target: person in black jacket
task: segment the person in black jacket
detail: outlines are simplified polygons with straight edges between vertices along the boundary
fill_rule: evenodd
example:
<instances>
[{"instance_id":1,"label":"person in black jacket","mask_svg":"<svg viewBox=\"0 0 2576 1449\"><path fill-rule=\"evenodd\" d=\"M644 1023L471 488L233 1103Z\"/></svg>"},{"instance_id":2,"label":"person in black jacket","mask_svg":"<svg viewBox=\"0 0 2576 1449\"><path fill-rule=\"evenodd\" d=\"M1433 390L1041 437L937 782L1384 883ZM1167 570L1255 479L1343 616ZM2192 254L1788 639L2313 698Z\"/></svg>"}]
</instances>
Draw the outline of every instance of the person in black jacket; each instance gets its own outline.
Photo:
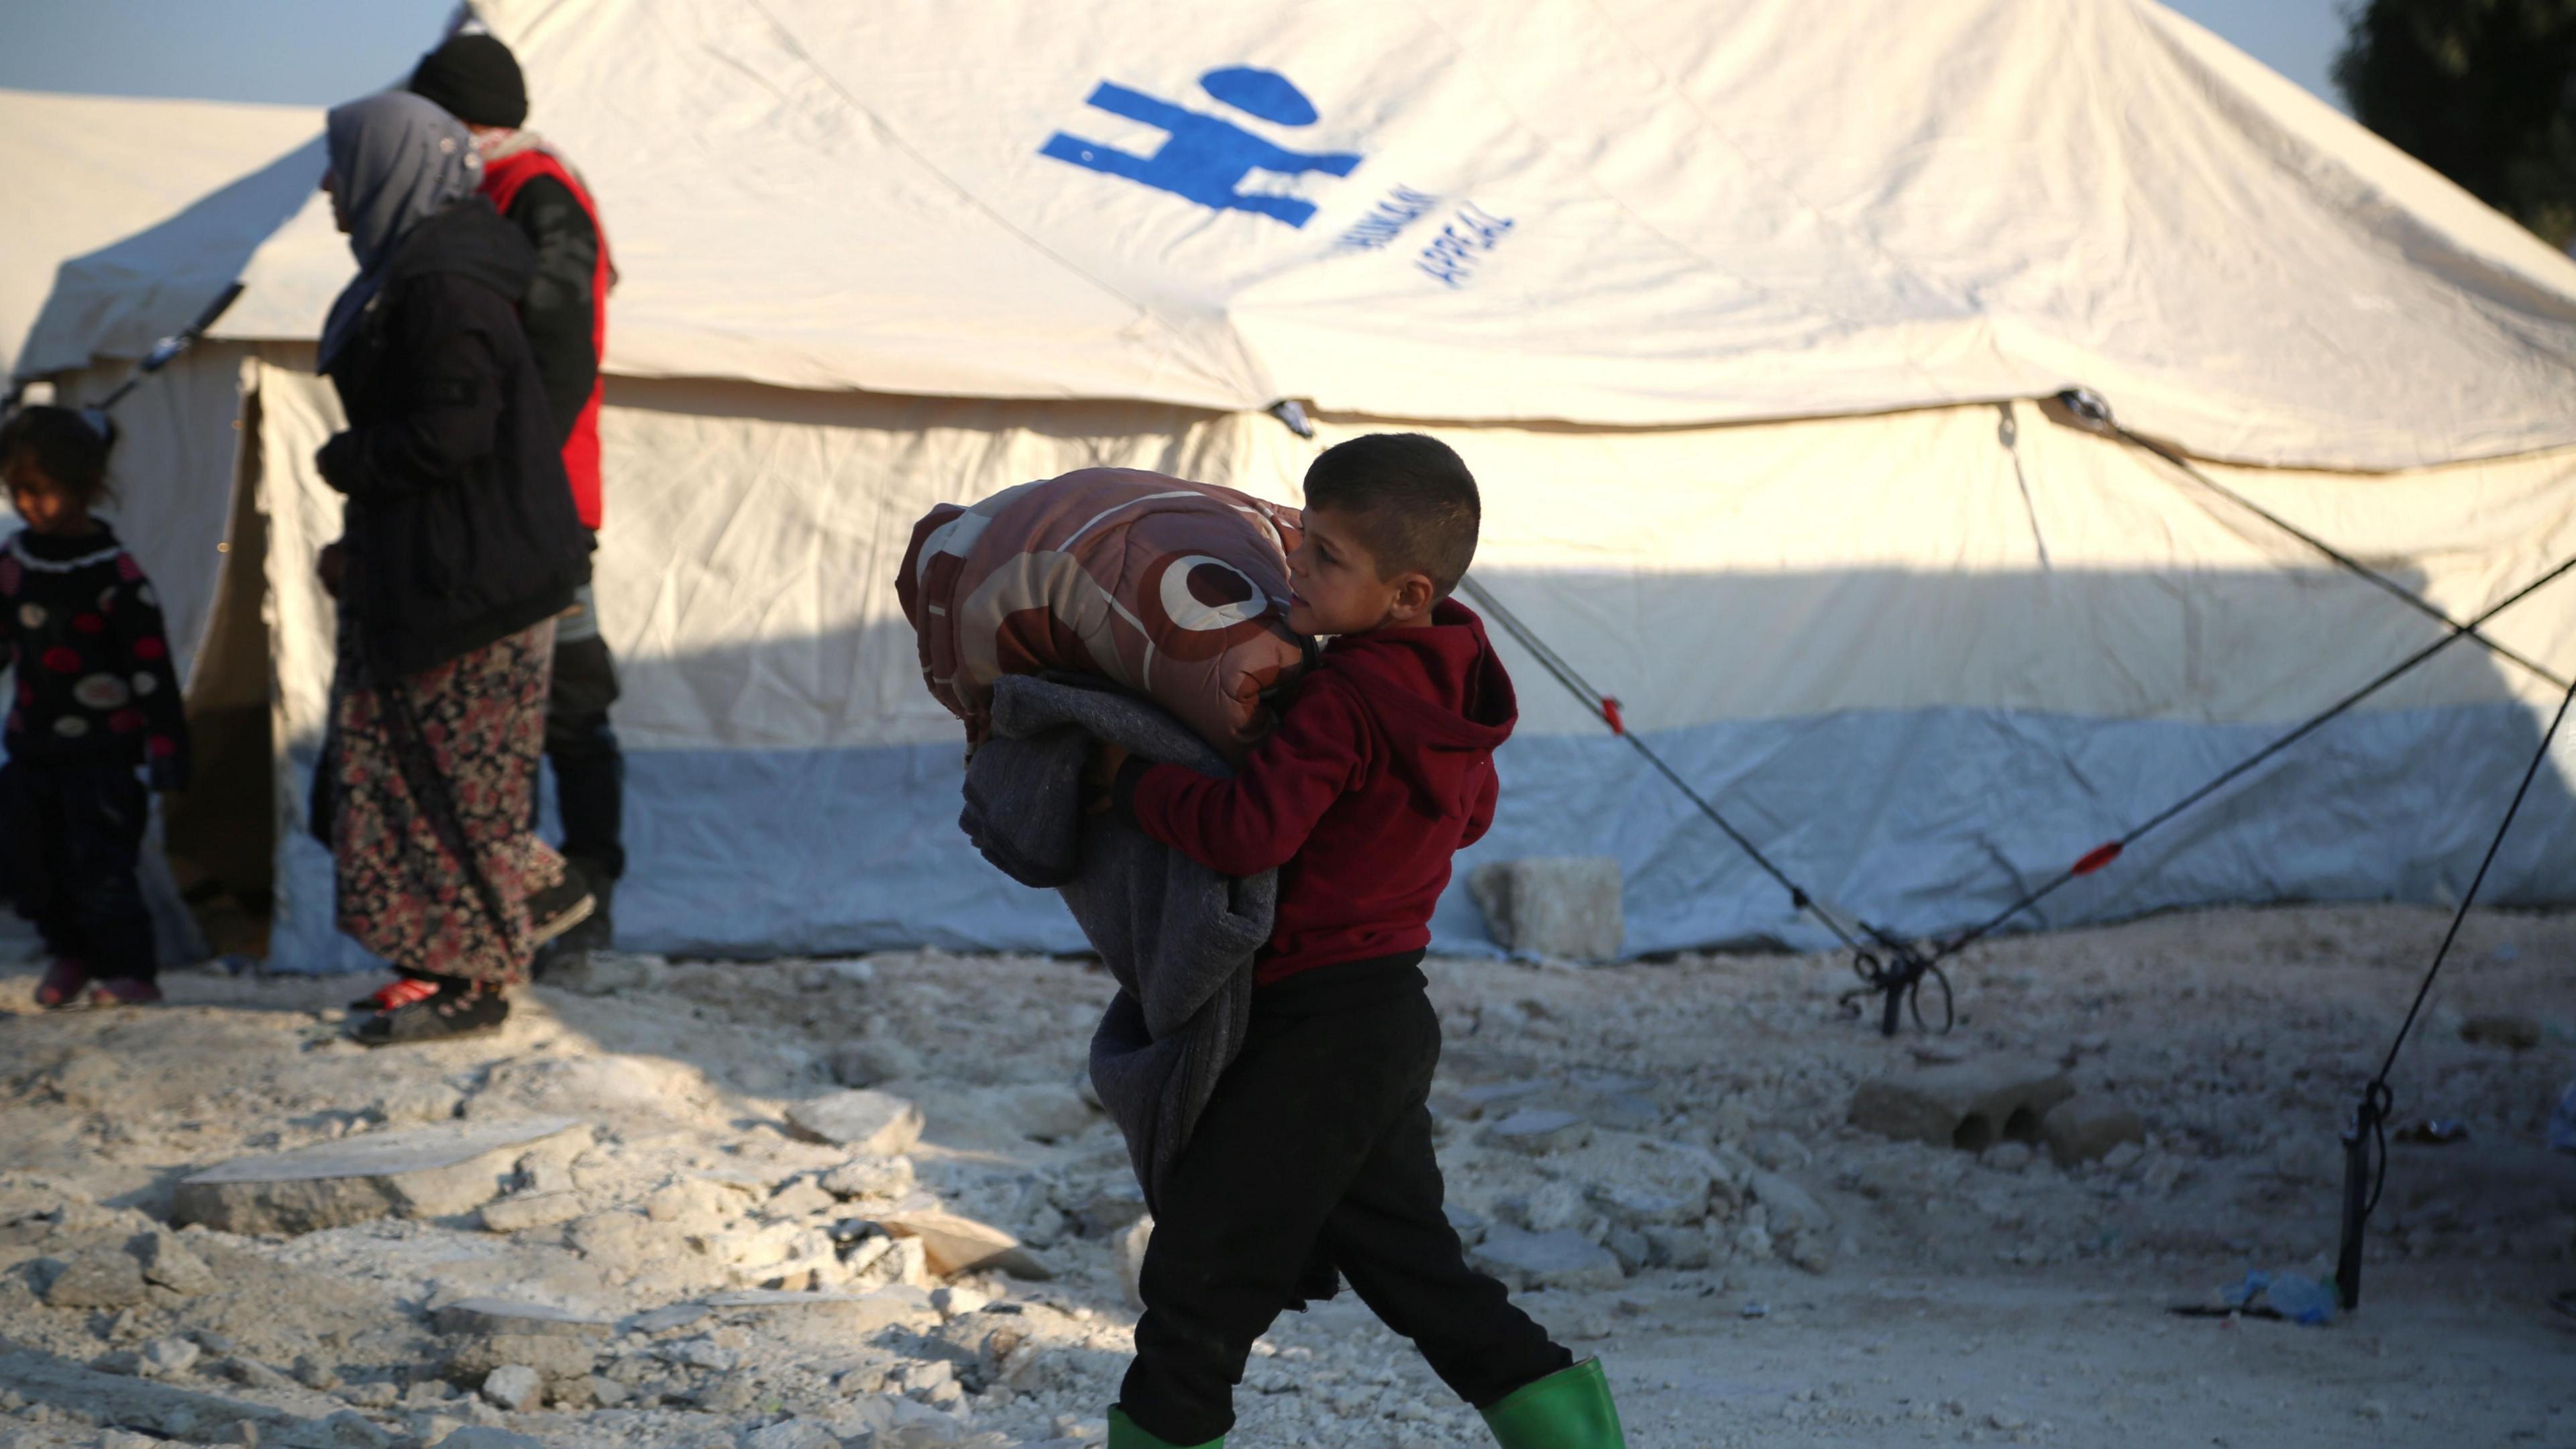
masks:
<instances>
[{"instance_id":1,"label":"person in black jacket","mask_svg":"<svg viewBox=\"0 0 2576 1449\"><path fill-rule=\"evenodd\" d=\"M503 989L524 979L536 946L576 924L593 908L588 890L529 828L529 804L542 732L555 619L589 578L589 538L574 511L541 381L515 309L534 269L530 247L474 190L481 167L463 127L427 100L396 92L346 104L329 112L327 191L361 269L327 319L319 356L351 423L316 456L322 478L345 496L343 535L320 562L339 604L338 666L313 815L335 858L338 925L404 977L364 1002L358 1038L373 1043L433 1039L496 1026L508 1014Z\"/></svg>"}]
</instances>

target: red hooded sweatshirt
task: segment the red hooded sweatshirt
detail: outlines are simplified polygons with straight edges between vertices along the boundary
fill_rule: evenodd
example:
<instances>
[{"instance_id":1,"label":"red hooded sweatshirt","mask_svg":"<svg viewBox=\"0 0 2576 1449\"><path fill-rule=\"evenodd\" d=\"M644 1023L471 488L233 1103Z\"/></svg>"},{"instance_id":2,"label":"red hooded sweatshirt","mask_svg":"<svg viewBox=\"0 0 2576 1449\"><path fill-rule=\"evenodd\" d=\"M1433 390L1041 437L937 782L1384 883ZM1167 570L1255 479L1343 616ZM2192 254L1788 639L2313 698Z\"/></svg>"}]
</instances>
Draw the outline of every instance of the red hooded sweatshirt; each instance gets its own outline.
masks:
<instances>
[{"instance_id":1,"label":"red hooded sweatshirt","mask_svg":"<svg viewBox=\"0 0 2576 1449\"><path fill-rule=\"evenodd\" d=\"M1314 967L1410 952L1429 945L1429 917L1451 875L1453 854L1485 834L1499 793L1491 752L1508 738L1517 717L1514 689L1474 612L1445 599L1427 624L1335 638L1305 675L1273 734L1253 750L1240 775L1221 781L1172 765L1131 766L1119 780L1120 803L1149 836L1220 872L1239 877L1282 868L1274 935L1260 957L1255 980L1264 985Z\"/></svg>"}]
</instances>

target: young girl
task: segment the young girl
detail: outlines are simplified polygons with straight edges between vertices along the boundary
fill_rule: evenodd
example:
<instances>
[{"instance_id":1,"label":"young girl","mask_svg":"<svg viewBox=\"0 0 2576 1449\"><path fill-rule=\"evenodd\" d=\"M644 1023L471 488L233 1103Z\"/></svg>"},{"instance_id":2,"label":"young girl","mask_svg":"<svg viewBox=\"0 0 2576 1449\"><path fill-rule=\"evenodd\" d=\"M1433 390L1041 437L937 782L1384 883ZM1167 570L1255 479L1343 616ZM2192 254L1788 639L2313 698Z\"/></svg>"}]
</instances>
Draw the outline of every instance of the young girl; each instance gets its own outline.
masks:
<instances>
[{"instance_id":1,"label":"young girl","mask_svg":"<svg viewBox=\"0 0 2576 1449\"><path fill-rule=\"evenodd\" d=\"M189 758L182 702L155 593L135 560L91 510L106 496L106 462L114 432L103 415L35 405L0 424L0 474L23 525L0 552L0 636L15 667L15 696L4 727L8 760L0 769L0 868L19 914L35 922L53 959L36 993L41 1007L143 1004L159 1000L155 943L135 872L150 805L136 768L144 768L155 791L183 789Z\"/></svg>"}]
</instances>

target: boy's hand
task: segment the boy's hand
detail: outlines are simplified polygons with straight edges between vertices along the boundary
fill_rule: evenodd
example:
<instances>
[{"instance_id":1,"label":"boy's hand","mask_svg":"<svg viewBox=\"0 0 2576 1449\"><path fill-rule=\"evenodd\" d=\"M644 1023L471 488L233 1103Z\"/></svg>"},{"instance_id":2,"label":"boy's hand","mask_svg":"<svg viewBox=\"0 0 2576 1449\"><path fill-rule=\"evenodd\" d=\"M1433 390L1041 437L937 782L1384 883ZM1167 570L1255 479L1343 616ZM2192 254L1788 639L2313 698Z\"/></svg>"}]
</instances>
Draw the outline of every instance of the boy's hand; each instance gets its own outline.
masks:
<instances>
[{"instance_id":1,"label":"boy's hand","mask_svg":"<svg viewBox=\"0 0 2576 1449\"><path fill-rule=\"evenodd\" d=\"M1096 741L1084 775L1086 807L1090 813L1104 813L1112 808L1114 784L1120 771L1131 756L1131 752L1117 745Z\"/></svg>"}]
</instances>

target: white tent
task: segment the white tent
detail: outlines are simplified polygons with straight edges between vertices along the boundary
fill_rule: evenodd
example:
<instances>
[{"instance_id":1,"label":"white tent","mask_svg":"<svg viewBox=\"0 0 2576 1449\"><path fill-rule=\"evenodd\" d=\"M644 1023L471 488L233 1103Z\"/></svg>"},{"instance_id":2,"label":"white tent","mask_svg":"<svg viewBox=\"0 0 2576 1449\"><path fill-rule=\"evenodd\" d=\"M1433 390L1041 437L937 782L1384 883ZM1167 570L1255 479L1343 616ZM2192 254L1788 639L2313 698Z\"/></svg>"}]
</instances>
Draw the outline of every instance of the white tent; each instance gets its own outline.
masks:
<instances>
[{"instance_id":1,"label":"white tent","mask_svg":"<svg viewBox=\"0 0 2576 1449\"><path fill-rule=\"evenodd\" d=\"M313 145L322 115L311 108L40 93L0 89L0 362L14 363L40 312L48 308L47 330L78 329L88 336L82 360L139 357L160 334L183 325L222 289L202 286L193 274L221 266L212 256L174 272L151 265L120 270L116 242L173 220L240 231L245 249L302 203L301 194L267 217L241 206L233 182ZM137 438L130 453L188 454L199 471L167 495L156 478L147 507L129 511L124 530L173 570L172 627L183 654L204 631L227 498L233 398L192 378L155 403L124 413ZM84 297L96 298L119 319L79 316ZM78 258L77 282L58 289L57 265ZM30 358L27 367L8 366L11 377L57 371ZM193 410L181 404L180 392L200 400Z\"/></svg>"},{"instance_id":2,"label":"white tent","mask_svg":"<svg viewBox=\"0 0 2576 1449\"><path fill-rule=\"evenodd\" d=\"M817 1L491 0L474 8L523 57L542 129L593 183L624 275L612 317L601 613L624 666L633 868L618 920L634 946L725 951L1076 944L1061 910L979 864L955 829L958 732L921 689L890 576L927 506L1093 463L1135 463L1290 499L1315 448L1358 431L1421 427L1458 445L1487 489L1481 581L1623 702L1626 719L1797 875L1887 925L1923 932L1967 923L2441 633L2437 625L2139 449L2062 425L2032 401L2081 383L2224 483L2347 549L2460 618L2576 551L2576 265L2219 41L2146 0L1848 0L1827 19L1793 0L1475 4L833 6ZM250 290L148 410L238 409L245 429L126 459L129 485L233 502L229 577L192 696L268 690L281 820L295 821L328 683L329 615L308 571L337 514L308 461L338 416L304 345L350 266L318 199L273 216L295 175L275 170L66 270L20 366L75 370L128 354L238 272ZM2217 899L2435 898L2462 885L2558 691L2462 643L2046 908L2055 924ZM1526 707L1496 832L1474 857L1605 852L1624 861L1632 949L1814 932L1681 800L1514 650ZM2489 883L2494 900L2564 899L2576 814L2553 776ZM335 964L320 850L280 831L280 964ZM2576 583L2500 617L2488 632L2534 658L2576 668ZM1317 416L1311 441L1262 411L1285 398ZM1450 945L1482 934L1455 897L1437 923Z\"/></svg>"},{"instance_id":3,"label":"white tent","mask_svg":"<svg viewBox=\"0 0 2576 1449\"><path fill-rule=\"evenodd\" d=\"M56 262L92 251L161 221L243 174L307 143L319 132L319 113L308 108L54 94L0 89L0 139L9 160L0 181L0 257L0 372L16 372L11 365L54 284ZM183 304L164 299L160 311Z\"/></svg>"}]
</instances>

